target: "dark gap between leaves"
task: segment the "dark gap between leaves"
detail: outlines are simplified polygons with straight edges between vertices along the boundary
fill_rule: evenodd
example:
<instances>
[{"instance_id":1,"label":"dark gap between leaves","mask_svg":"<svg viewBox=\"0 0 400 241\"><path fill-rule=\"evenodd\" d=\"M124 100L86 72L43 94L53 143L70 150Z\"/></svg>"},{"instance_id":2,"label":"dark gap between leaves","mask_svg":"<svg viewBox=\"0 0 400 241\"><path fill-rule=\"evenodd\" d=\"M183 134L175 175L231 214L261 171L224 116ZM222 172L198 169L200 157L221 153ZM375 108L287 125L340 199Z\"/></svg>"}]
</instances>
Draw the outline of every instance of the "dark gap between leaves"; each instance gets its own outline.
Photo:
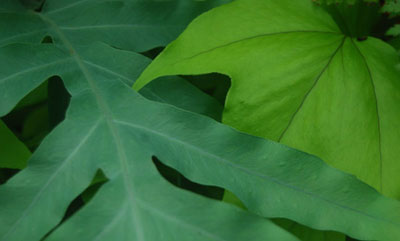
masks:
<instances>
[{"instance_id":1,"label":"dark gap between leaves","mask_svg":"<svg viewBox=\"0 0 400 241\"><path fill-rule=\"evenodd\" d=\"M36 12L41 12L44 4L45 2L45 0L19 0L22 5L24 6L28 9L34 10Z\"/></svg>"},{"instance_id":2,"label":"dark gap between leaves","mask_svg":"<svg viewBox=\"0 0 400 241\"><path fill-rule=\"evenodd\" d=\"M0 185L4 184L12 177L20 171L21 170L16 169L4 168L0 168Z\"/></svg>"},{"instance_id":3,"label":"dark gap between leaves","mask_svg":"<svg viewBox=\"0 0 400 241\"><path fill-rule=\"evenodd\" d=\"M8 127L16 136L20 140L26 145L31 152L34 152L41 142L52 130L56 126L65 119L65 114L70 102L70 95L67 91L60 77L56 76L53 76L41 84L24 97L16 106L12 111L5 116L1 118Z\"/></svg>"},{"instance_id":4,"label":"dark gap between leaves","mask_svg":"<svg viewBox=\"0 0 400 241\"><path fill-rule=\"evenodd\" d=\"M180 173L176 170L164 164L156 157L152 155L152 160L160 174L169 182L175 186L195 193L204 196L214 199L218 200L222 200L223 195L224 193L224 189L218 187L199 184L191 181L185 177Z\"/></svg>"},{"instance_id":5,"label":"dark gap between leaves","mask_svg":"<svg viewBox=\"0 0 400 241\"><path fill-rule=\"evenodd\" d=\"M193 75L181 75L181 77L187 80L205 93L215 98L224 106L225 102L226 96L231 85L231 79L227 75L216 73L209 73L211 74Z\"/></svg>"},{"instance_id":6,"label":"dark gap between leaves","mask_svg":"<svg viewBox=\"0 0 400 241\"><path fill-rule=\"evenodd\" d=\"M44 37L41 42L43 44L52 44L53 42L53 41L52 37L47 35L47 36Z\"/></svg>"},{"instance_id":7,"label":"dark gap between leaves","mask_svg":"<svg viewBox=\"0 0 400 241\"><path fill-rule=\"evenodd\" d=\"M63 217L61 221L55 226L46 234L44 236L41 240L42 241L44 240L61 225L72 216L82 208L90 202L90 201L96 194L103 184L104 185L108 180L107 178L101 169L98 169L98 170L92 180L88 187L73 200L67 208Z\"/></svg>"},{"instance_id":8,"label":"dark gap between leaves","mask_svg":"<svg viewBox=\"0 0 400 241\"><path fill-rule=\"evenodd\" d=\"M215 98L223 105L224 105L227 93L229 89L231 84L231 80L227 75L216 73L209 73L211 74L193 75L179 75L190 82L195 86L205 93ZM165 48L163 47L157 47L147 51L139 53L151 59L155 59Z\"/></svg>"},{"instance_id":9,"label":"dark gap between leaves","mask_svg":"<svg viewBox=\"0 0 400 241\"><path fill-rule=\"evenodd\" d=\"M166 47L158 47L151 49L144 52L139 53L151 59L155 59L165 48Z\"/></svg>"}]
</instances>

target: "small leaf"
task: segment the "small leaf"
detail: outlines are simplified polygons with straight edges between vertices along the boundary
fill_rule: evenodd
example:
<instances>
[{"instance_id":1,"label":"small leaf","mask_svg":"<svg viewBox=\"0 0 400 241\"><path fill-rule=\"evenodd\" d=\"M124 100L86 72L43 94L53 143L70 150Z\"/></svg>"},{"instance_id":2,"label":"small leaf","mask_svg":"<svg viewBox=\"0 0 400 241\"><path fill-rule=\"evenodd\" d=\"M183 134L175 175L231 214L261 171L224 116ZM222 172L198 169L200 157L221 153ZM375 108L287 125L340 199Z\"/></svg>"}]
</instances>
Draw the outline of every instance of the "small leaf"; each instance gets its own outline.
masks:
<instances>
[{"instance_id":1,"label":"small leaf","mask_svg":"<svg viewBox=\"0 0 400 241\"><path fill-rule=\"evenodd\" d=\"M7 126L0 119L0 168L23 169L26 165L29 158L31 154L25 145L13 134L11 130L9 130Z\"/></svg>"},{"instance_id":2,"label":"small leaf","mask_svg":"<svg viewBox=\"0 0 400 241\"><path fill-rule=\"evenodd\" d=\"M384 6L382 7L382 11L385 12L389 13L393 15L397 15L400 14L400 2L397 0L386 0Z\"/></svg>"}]
</instances>

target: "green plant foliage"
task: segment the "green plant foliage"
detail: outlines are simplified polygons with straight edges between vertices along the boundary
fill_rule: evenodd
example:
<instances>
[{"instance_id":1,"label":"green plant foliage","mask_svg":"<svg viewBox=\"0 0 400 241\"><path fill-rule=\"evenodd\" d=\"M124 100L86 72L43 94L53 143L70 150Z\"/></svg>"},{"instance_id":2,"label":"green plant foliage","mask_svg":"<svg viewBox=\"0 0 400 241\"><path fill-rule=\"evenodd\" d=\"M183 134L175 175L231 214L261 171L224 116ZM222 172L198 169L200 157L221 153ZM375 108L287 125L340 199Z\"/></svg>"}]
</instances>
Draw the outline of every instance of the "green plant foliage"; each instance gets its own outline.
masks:
<instances>
[{"instance_id":1,"label":"green plant foliage","mask_svg":"<svg viewBox=\"0 0 400 241\"><path fill-rule=\"evenodd\" d=\"M391 28L387 31L387 34L393 36L399 36L400 34L400 24L397 24Z\"/></svg>"},{"instance_id":2,"label":"green plant foliage","mask_svg":"<svg viewBox=\"0 0 400 241\"><path fill-rule=\"evenodd\" d=\"M21 169L25 167L29 158L31 154L24 144L20 141L18 139L8 128L0 119L0 146L3 148L0 148L0 168Z\"/></svg>"},{"instance_id":3,"label":"green plant foliage","mask_svg":"<svg viewBox=\"0 0 400 241\"><path fill-rule=\"evenodd\" d=\"M48 0L43 7L43 11L39 13L31 11L6 11L0 14L0 28L3 32L0 36L0 47L15 42L39 43L47 34L51 36L56 44L63 44L63 39L67 39L73 45L84 45L99 40L118 48L140 51L144 51L155 47L164 45L175 38L191 19L203 11L225 1L212 1L192 2L187 0L158 2L154 1L138 1L134 0L118 1L88 0L90 1ZM5 105L11 102L13 107L20 96L7 91L8 81L4 79L6 85L0 92L0 96L4 97L4 101L0 102L0 106ZM21 94L26 95L31 86L35 86L39 84L32 81L22 86ZM16 5L14 0L10 4L4 2L3 7ZM23 63L14 63L30 65L29 59ZM7 113L0 113L1 116ZM42 69L37 69L38 73Z\"/></svg>"},{"instance_id":4,"label":"green plant foliage","mask_svg":"<svg viewBox=\"0 0 400 241\"><path fill-rule=\"evenodd\" d=\"M193 86L181 78L177 77L165 77L157 80L151 83L140 91L142 95L151 100L157 101L163 103L167 103L183 109L187 110L211 117L212 118L219 121L221 120L221 115L223 110L223 106L215 99L210 97ZM131 86L134 83L127 83Z\"/></svg>"},{"instance_id":5,"label":"green plant foliage","mask_svg":"<svg viewBox=\"0 0 400 241\"><path fill-rule=\"evenodd\" d=\"M0 164L8 160L2 150L12 151L16 134L33 152L26 168L16 170L0 168L0 214L0 241L41 240L65 240L236 241L248 240L307 241L342 241L347 236L363 240L397 241L400 236L400 202L384 196L355 177L330 166L317 157L273 141L248 135L218 122L225 107L224 121L231 119L240 125L234 114L229 112L238 97L241 111L249 116L242 117L243 131L265 136L264 127L253 133L247 121L256 119L249 110L257 111L264 118L265 110L249 107L247 101L265 97L263 88L255 85L264 75L286 83L307 82L309 76L320 73L315 81L321 81L325 72L330 74L327 80L335 83L337 72L342 73L342 81L348 74L366 85L350 85L352 90L360 88L354 98L370 97L371 83L358 75L378 72L381 78L391 83L393 74L398 74L389 64L396 63L389 47L374 39L354 44L353 39L344 36L332 18L336 13L328 12L306 0L293 1L243 0L211 11L193 22L184 35L168 48L150 67L155 69L148 81L168 68L173 73L153 81L137 92L130 87L152 61L143 55L154 57L160 49L174 39L192 19L204 11L230 1L151 0L49 0L19 1L3 0L0 4L0 105L0 116L10 127L9 131L0 120ZM180 67L186 68L185 74L218 72L228 74L234 80L225 106L221 106L229 84L222 75L174 76ZM219 200L224 189L231 191L246 210ZM155 68L167 54L181 50L182 57L171 55L178 62ZM297 103L296 93L281 110L276 109L277 118L286 116L283 112L291 109L289 102ZM372 62L374 71L367 72L358 64ZM354 71L338 71L338 65L344 66L344 59ZM396 98L392 87L384 100L389 101ZM202 191L187 187L179 182L201 186ZM377 107L369 102L365 106L373 114ZM297 96L307 88L301 84L297 84ZM351 37L363 33L350 29ZM231 94L239 87L244 89L243 93ZM195 71L184 65L191 60ZM141 78L138 87L148 82ZM267 75L263 67L270 64ZM204 32L210 36L205 42ZM196 86L210 94L202 93ZM369 20L362 21L369 27Z\"/></svg>"},{"instance_id":6,"label":"green plant foliage","mask_svg":"<svg viewBox=\"0 0 400 241\"><path fill-rule=\"evenodd\" d=\"M302 240L313 241L346 241L346 236L340 233L334 232L325 231L321 231L313 229L308 228L308 227L286 219L272 219L275 223L283 227ZM225 191L223 198L224 201L230 203L234 204L239 207L246 209L245 205L232 193L229 191Z\"/></svg>"},{"instance_id":7,"label":"green plant foliage","mask_svg":"<svg viewBox=\"0 0 400 241\"><path fill-rule=\"evenodd\" d=\"M400 15L400 2L397 0L387 0L382 8L382 11L386 13L390 14L391 17L395 17ZM393 36L399 36L400 34L400 25L398 24L397 24L391 28L387 31L387 34Z\"/></svg>"},{"instance_id":8,"label":"green plant foliage","mask_svg":"<svg viewBox=\"0 0 400 241\"><path fill-rule=\"evenodd\" d=\"M48 240L62 240L66 238L88 240L131 239L176 240L176 234L183 238L198 235L198 240L242 240L251 233L262 239L297 240L268 221L247 214L226 204L218 203L179 190L170 185L159 175L151 161L151 152L146 151L145 145L138 147L145 134L155 135L163 141L167 141L171 138L161 136L142 124L152 125L144 113L158 107L142 99L120 80L122 73L116 73L105 67L104 60L113 57L116 63L123 64L124 58L116 59L118 51L101 44L97 44L84 50L74 49L74 55L70 56L71 51L65 52L51 45L11 45L2 49L3 53L14 52L10 49L20 50L21 55L7 56L7 59L21 60L30 55L47 55L47 64L34 58L30 59L32 65L45 66L35 77L44 80L48 77L57 74L61 76L73 97L66 121L48 137L30 160L31 165L0 188L1 240L22 240L27 239L38 240L60 221L68 203L88 185L97 170L101 168L109 179L94 199L85 209L48 237ZM129 52L131 71L139 72L146 61L144 57ZM223 231L237 229L242 226L242 222L251 227L236 233ZM20 66L16 73L24 72L33 74L33 70ZM120 232L123 223L136 228ZM17 83L25 80L16 74L11 81ZM143 124L134 123L130 119L139 121L137 113L141 113ZM228 221L224 219L230 216L236 216L239 221L234 220ZM130 107L137 102L144 110ZM212 217L212 222L203 220L203 216ZM83 224L88 224L82 229L75 229ZM20 194L17 186L24 186ZM119 94L120 98L115 98L114 92ZM159 195L164 199L154 198ZM205 211L205 206L211 206ZM161 104L160 109L166 108Z\"/></svg>"},{"instance_id":9,"label":"green plant foliage","mask_svg":"<svg viewBox=\"0 0 400 241\"><path fill-rule=\"evenodd\" d=\"M51 45L11 45L3 48L2 52L14 53L6 59L22 60L37 53L48 55L47 63L31 58L33 64L48 66L35 77L42 79L57 74L61 76L72 96L72 102L65 121L49 135L34 154L28 167L0 188L1 231L3 240L20 240L29 237L33 239L39 238L52 228L61 218L67 204L89 184L96 171L101 168L109 180L100 190L89 205L53 233L55 239L75 234L90 240L100 233L103 240L121 237L119 221L138 227L122 234L131 237L143 235L153 240L162 240L161 236L150 235L166 235L164 240L176 240L174 229L178 228L180 236L193 235L199 229L185 228L178 224L189 223L182 214L190 214L193 226L200 227L203 233L212 232L209 223L220 222L229 230L240 230L233 227L242 218L223 220L233 212L237 213L237 209L219 207L210 211L215 221L201 222L205 211L201 208L189 205L200 205L191 195L174 193L174 188L168 186L155 170L150 160L153 154L192 179L204 184L221 186L233 191L253 211L264 216L290 218L315 228L337 230L358 238L382 240L392 240L399 235L400 219L400 206L399 202L385 198L357 180L326 165L319 159L276 143L238 133L231 129L206 118L165 105L147 101L137 95L118 79L116 74L107 69L103 61L119 51L98 44L84 50L64 51ZM257 239L266 235L286 235L279 230L270 223L258 219L250 222L255 225L234 234L219 229L214 235L230 235L224 239L233 240L235 236L240 240L251 232L257 232ZM130 63L141 62L139 56L130 53ZM153 232L154 226L166 228L164 232ZM23 79L14 75L13 82L17 83ZM22 65L17 72L29 71ZM254 219L243 214L243 220ZM86 228L76 230L84 223ZM46 65L50 62L59 63L54 65ZM167 204L181 208L175 209ZM191 196L185 198L179 195Z\"/></svg>"},{"instance_id":10,"label":"green plant foliage","mask_svg":"<svg viewBox=\"0 0 400 241\"><path fill-rule=\"evenodd\" d=\"M156 46L162 46L174 39L195 16L202 12L227 0L197 2L181 0L174 1L130 0L111 1L101 0L49 0L44 4L43 9L40 13L31 11L21 12L3 12L0 19L0 27L2 31L0 38L0 45L16 42L40 42L45 35L52 35L56 43L62 41L52 26L57 26L72 44L89 44L95 39L111 44L115 47L138 51L143 51ZM13 10L16 1L6 2L2 6L7 9L8 4Z\"/></svg>"},{"instance_id":11,"label":"green plant foliage","mask_svg":"<svg viewBox=\"0 0 400 241\"><path fill-rule=\"evenodd\" d=\"M224 122L240 130L280 142L318 156L333 166L354 174L386 195L400 199L399 159L400 153L398 146L400 134L397 124L400 119L400 111L396 104L400 101L398 93L400 89L399 72L396 66L399 62L398 55L392 47L380 40L370 37L363 42L343 35L336 24L328 13L307 1L263 1L256 0L245 1L240 0L210 11L193 21L186 31L163 52L145 71L134 87L139 89L154 78L165 75L186 74L202 74L212 72L227 74L232 78L232 86L229 91L223 117ZM222 20L224 24L211 25Z\"/></svg>"},{"instance_id":12,"label":"green plant foliage","mask_svg":"<svg viewBox=\"0 0 400 241\"><path fill-rule=\"evenodd\" d=\"M382 11L392 14L396 15L400 14L400 2L397 0L387 0L383 7L382 6Z\"/></svg>"},{"instance_id":13,"label":"green plant foliage","mask_svg":"<svg viewBox=\"0 0 400 241\"><path fill-rule=\"evenodd\" d=\"M380 2L377 0L312 0L315 2L321 4L329 4L327 5L334 4L342 4L342 3L350 5L357 4L355 3L360 2L375 3Z\"/></svg>"}]
</instances>

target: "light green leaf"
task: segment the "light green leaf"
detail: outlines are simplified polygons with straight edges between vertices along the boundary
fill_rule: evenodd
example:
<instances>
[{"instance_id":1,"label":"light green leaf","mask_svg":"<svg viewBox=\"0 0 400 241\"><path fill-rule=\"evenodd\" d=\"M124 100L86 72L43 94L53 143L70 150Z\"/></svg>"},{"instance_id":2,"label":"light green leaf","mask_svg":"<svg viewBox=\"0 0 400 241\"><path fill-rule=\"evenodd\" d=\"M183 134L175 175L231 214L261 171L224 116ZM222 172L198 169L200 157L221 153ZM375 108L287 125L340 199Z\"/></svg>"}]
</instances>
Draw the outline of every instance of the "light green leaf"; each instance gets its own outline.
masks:
<instances>
[{"instance_id":1,"label":"light green leaf","mask_svg":"<svg viewBox=\"0 0 400 241\"><path fill-rule=\"evenodd\" d=\"M322 8L318 8L308 1L284 1L239 0L233 3L211 10L193 21L186 31L175 41L149 66L136 83L135 88L139 89L153 79L163 75L194 74L217 72L229 75L232 79L232 85L228 93L223 121L240 130L276 141L318 156L331 165L347 172L353 173L359 178L388 196L400 199L400 150L398 146L400 139L400 129L396 127L400 120L400 109L396 106L400 101L400 91L399 70L395 68L399 61L396 51L390 46L380 40L370 37L365 42L350 38L342 34L331 17ZM212 25L215 21L223 24Z\"/></svg>"},{"instance_id":2,"label":"light green leaf","mask_svg":"<svg viewBox=\"0 0 400 241\"><path fill-rule=\"evenodd\" d=\"M380 1L378 0L311 0L314 2L321 4L329 4L327 5L334 4L344 4L353 5L359 2L373 3L377 3Z\"/></svg>"},{"instance_id":3,"label":"light green leaf","mask_svg":"<svg viewBox=\"0 0 400 241\"><path fill-rule=\"evenodd\" d=\"M13 134L11 130L9 130L7 126L0 119L0 168L21 169L25 167L29 158L31 154L25 145Z\"/></svg>"}]
</instances>

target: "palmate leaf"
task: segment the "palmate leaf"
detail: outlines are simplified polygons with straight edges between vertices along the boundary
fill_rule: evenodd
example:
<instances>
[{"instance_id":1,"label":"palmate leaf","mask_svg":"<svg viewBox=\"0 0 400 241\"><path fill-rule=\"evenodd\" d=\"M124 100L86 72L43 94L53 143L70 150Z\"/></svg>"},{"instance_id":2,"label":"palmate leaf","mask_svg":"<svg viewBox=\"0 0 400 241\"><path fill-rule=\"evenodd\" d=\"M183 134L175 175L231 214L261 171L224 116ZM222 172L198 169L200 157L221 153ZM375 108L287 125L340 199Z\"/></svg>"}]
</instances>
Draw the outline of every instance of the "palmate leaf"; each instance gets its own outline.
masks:
<instances>
[{"instance_id":1,"label":"palmate leaf","mask_svg":"<svg viewBox=\"0 0 400 241\"><path fill-rule=\"evenodd\" d=\"M83 49L65 50L52 45L13 45L2 48L0 52L14 54L0 57L17 61L32 56L47 56L47 63L54 62L59 64L49 66L31 75L43 80L57 73L62 77L73 99L65 121L48 136L33 155L27 167L0 188L0 228L1 240L36 240L40 238L59 222L68 204L87 186L98 169L102 169L109 180L89 204L49 235L48 240L115 240L197 240L284 240L297 240L270 222L247 214L224 203L212 201L175 189L162 179L151 162L151 157L155 155L194 180L204 184L220 186L233 191L253 211L264 216L290 218L315 228L337 230L357 238L371 240L396 240L400 234L400 203L382 196L353 177L327 166L320 159L273 142L239 133L230 128L203 116L180 110L174 107L149 101L139 96L120 80L120 75L106 68L109 58L123 64L116 56L128 54L99 44ZM14 90L26 79L11 72L32 72L21 64L18 70L0 71L7 76L13 76ZM40 66L45 64L42 59L32 57L31 63ZM140 57L130 52L132 65L140 61Z\"/></svg>"},{"instance_id":2,"label":"palmate leaf","mask_svg":"<svg viewBox=\"0 0 400 241\"><path fill-rule=\"evenodd\" d=\"M328 163L356 176L390 197L400 198L400 150L397 145L400 141L400 131L397 125L400 119L400 109L396 107L400 100L400 90L399 71L396 67L400 61L396 52L390 45L371 37L362 42L344 35L328 13L308 1L265 1L255 0L235 2L210 11L195 20L181 36L175 41L153 62L136 83L137 90L156 77L165 75L188 74L202 74L212 72L227 74L232 78L232 86L229 91L223 118L224 122L246 132L271 139L319 156ZM218 25L212 25L213 22L222 22Z\"/></svg>"},{"instance_id":3,"label":"palmate leaf","mask_svg":"<svg viewBox=\"0 0 400 241\"><path fill-rule=\"evenodd\" d=\"M112 59L117 66L125 65L135 72L139 72L148 60L144 57L135 54L113 49L102 44L97 44L91 47L66 51L53 45L11 45L1 49L2 60L9 59L20 61L30 56L31 65L43 66L39 73L23 65L8 71L2 70L1 73L11 77L15 87L8 87L15 90L26 78L9 73L13 71L30 73L36 79L44 80L58 73L64 80L72 96L72 102L65 121L48 136L29 161L29 166L0 188L0 240L39 240L60 221L68 205L90 182L97 170L101 168L109 179L89 205L49 236L47 240L228 240L271 240L298 240L267 220L254 216L223 203L214 201L177 189L162 178L151 161L151 154L143 143L147 134L155 135L152 130L145 126L138 126L129 119L146 122L163 119L152 119L151 111L158 106L145 100L123 83L123 73L107 68L107 60ZM158 115L162 115L162 110L172 108L161 105ZM37 55L48 58L32 58ZM131 63L125 61L128 54ZM165 122L171 117L165 116ZM175 153L180 156L177 148ZM169 141L161 136L162 140Z\"/></svg>"}]
</instances>

